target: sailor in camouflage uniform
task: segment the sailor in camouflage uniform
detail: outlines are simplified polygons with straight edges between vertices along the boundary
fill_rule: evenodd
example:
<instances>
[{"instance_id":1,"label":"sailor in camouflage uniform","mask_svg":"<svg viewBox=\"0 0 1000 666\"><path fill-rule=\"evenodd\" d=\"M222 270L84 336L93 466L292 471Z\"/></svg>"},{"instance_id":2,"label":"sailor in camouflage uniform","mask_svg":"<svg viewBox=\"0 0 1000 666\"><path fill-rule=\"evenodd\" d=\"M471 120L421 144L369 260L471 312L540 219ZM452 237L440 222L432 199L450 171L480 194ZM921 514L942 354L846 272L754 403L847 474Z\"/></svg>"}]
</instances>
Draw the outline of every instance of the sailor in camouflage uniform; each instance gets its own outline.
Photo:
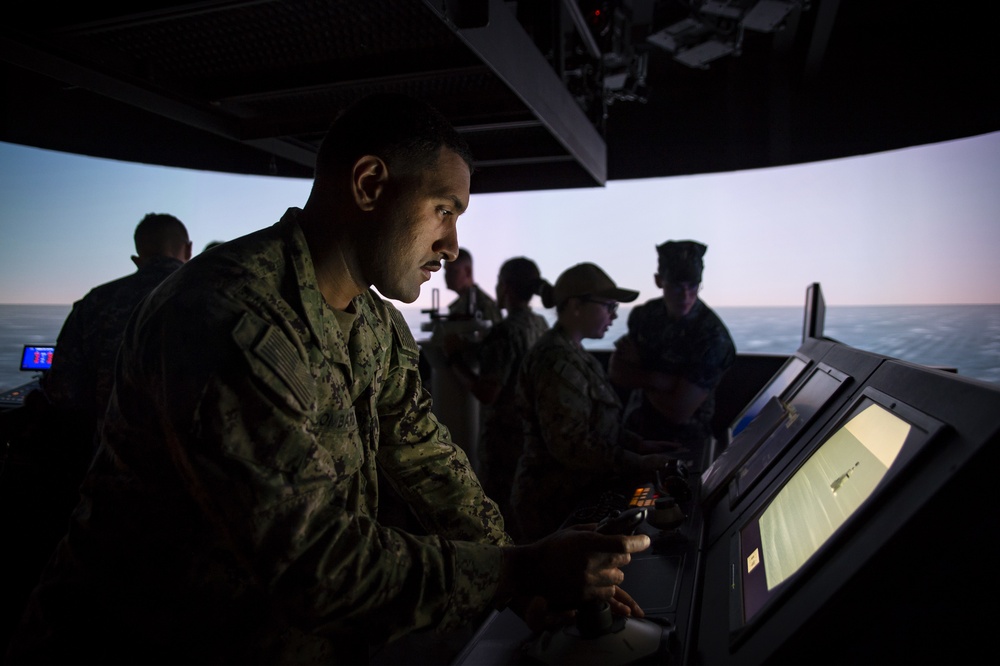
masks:
<instances>
[{"instance_id":1,"label":"sailor in camouflage uniform","mask_svg":"<svg viewBox=\"0 0 1000 666\"><path fill-rule=\"evenodd\" d=\"M134 273L94 288L83 298L75 303L60 332L51 370L40 380L43 390L50 403L65 415L80 416L88 433L93 433L107 406L114 378L114 364L127 321L138 303L163 280L191 258L192 245L184 224L172 215L150 213L141 220L134 233L136 253L131 259L139 269Z\"/></svg>"},{"instance_id":2,"label":"sailor in camouflage uniform","mask_svg":"<svg viewBox=\"0 0 1000 666\"><path fill-rule=\"evenodd\" d=\"M666 440L686 445L697 465L702 449L712 438L711 421L714 410L714 390L735 359L735 346L727 329L716 313L697 297L702 278L705 245L692 241L669 241L656 247L659 261L655 282L664 295L633 309L628 320L629 333L616 342L616 348L609 363L610 378L619 386L633 389L626 411L625 425L651 440Z\"/></svg>"},{"instance_id":3,"label":"sailor in camouflage uniform","mask_svg":"<svg viewBox=\"0 0 1000 666\"><path fill-rule=\"evenodd\" d=\"M585 598L607 598L619 613L640 611L617 587L630 552L649 546L648 538L566 533L529 546L511 548L496 507L484 494L464 455L431 413L429 395L420 387L416 346L399 312L369 289L410 303L441 262L457 254L456 218L468 205L470 169L467 148L445 119L421 102L394 95L368 97L338 118L318 154L316 182L304 209L290 209L278 224L200 255L165 281L142 305L126 331L100 451L86 480L71 525L35 592L7 657L11 662L362 663L373 646L415 630L458 626L505 602L539 594L553 607L568 607ZM379 523L379 471L410 505L429 534L421 537Z\"/></svg>"},{"instance_id":4,"label":"sailor in camouflage uniform","mask_svg":"<svg viewBox=\"0 0 1000 666\"><path fill-rule=\"evenodd\" d=\"M520 412L516 404L516 391L519 372L524 357L549 327L544 317L531 311L530 301L544 283L536 264L528 258L518 257L505 262L499 272L496 290L499 305L507 311L507 316L489 331L478 349L479 373L465 365L460 347L448 350L449 364L459 379L483 405L482 422L478 448L479 476L488 495L497 502L505 518L510 516L509 500L510 490L523 442L523 429Z\"/></svg>"},{"instance_id":5,"label":"sailor in camouflage uniform","mask_svg":"<svg viewBox=\"0 0 1000 666\"><path fill-rule=\"evenodd\" d=\"M496 324L502 320L502 312L497 303L473 281L473 263L471 254L466 249L461 248L456 260L445 265L445 278L447 287L460 295L448 307L450 317L457 318L478 318Z\"/></svg>"},{"instance_id":6,"label":"sailor in camouflage uniform","mask_svg":"<svg viewBox=\"0 0 1000 666\"><path fill-rule=\"evenodd\" d=\"M552 290L542 295L544 304L557 307L558 323L537 342L523 362L518 389L518 401L525 427L524 449L518 463L511 499L520 539L534 540L557 529L580 502L591 501L620 475L650 475L671 460L664 454L640 455L636 451L642 446L641 437L621 427L622 405L600 362L582 347L582 338L601 339L615 318L618 302L631 302L639 293L617 287L602 269L590 262L576 265L561 274Z\"/></svg>"}]
</instances>

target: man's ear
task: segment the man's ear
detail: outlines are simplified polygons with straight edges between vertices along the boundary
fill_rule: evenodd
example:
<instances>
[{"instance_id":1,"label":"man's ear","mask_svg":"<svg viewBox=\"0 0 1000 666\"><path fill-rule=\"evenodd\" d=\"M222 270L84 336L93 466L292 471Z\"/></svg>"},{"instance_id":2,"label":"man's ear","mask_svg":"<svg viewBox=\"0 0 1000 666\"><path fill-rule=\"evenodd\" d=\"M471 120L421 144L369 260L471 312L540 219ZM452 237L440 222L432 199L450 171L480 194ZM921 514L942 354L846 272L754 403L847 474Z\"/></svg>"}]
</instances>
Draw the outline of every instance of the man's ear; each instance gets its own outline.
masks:
<instances>
[{"instance_id":1,"label":"man's ear","mask_svg":"<svg viewBox=\"0 0 1000 666\"><path fill-rule=\"evenodd\" d=\"M369 211L373 209L377 200L383 193L389 176L387 166L381 158L371 155L365 155L358 159L355 163L351 173L352 178L351 182L352 194L356 204L364 211Z\"/></svg>"},{"instance_id":2,"label":"man's ear","mask_svg":"<svg viewBox=\"0 0 1000 666\"><path fill-rule=\"evenodd\" d=\"M654 279L655 283L658 288L662 289L664 288L664 284L659 273L655 273L657 274L654 274Z\"/></svg>"}]
</instances>

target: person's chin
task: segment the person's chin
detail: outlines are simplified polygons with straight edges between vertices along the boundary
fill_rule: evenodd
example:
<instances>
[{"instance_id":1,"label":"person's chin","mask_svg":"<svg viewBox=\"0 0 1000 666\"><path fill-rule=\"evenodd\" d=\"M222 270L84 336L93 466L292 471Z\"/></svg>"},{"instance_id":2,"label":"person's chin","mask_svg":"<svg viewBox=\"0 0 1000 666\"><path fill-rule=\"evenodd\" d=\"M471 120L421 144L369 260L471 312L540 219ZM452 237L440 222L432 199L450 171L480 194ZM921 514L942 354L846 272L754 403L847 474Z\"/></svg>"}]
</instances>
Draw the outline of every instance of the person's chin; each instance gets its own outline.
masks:
<instances>
[{"instance_id":1,"label":"person's chin","mask_svg":"<svg viewBox=\"0 0 1000 666\"><path fill-rule=\"evenodd\" d=\"M414 285L399 285L389 288L382 289L375 285L379 292L386 298L408 304L412 303L419 297L422 281Z\"/></svg>"}]
</instances>

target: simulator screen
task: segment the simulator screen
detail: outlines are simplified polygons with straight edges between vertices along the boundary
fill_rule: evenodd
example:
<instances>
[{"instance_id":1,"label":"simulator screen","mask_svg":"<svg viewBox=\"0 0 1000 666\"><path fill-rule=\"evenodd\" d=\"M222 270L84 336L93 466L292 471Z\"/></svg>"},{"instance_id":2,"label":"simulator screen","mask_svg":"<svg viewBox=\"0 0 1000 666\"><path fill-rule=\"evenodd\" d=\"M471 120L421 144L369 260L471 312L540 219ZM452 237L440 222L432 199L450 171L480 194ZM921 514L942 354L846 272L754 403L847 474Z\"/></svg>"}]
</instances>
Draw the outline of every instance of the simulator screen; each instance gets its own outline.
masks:
<instances>
[{"instance_id":1,"label":"simulator screen","mask_svg":"<svg viewBox=\"0 0 1000 666\"><path fill-rule=\"evenodd\" d=\"M830 435L782 487L756 519L751 521L740 531L744 620L750 620L769 598L772 591L798 571L858 509L874 492L896 460L912 429L911 424L871 400L865 400L853 411L853 415Z\"/></svg>"}]
</instances>

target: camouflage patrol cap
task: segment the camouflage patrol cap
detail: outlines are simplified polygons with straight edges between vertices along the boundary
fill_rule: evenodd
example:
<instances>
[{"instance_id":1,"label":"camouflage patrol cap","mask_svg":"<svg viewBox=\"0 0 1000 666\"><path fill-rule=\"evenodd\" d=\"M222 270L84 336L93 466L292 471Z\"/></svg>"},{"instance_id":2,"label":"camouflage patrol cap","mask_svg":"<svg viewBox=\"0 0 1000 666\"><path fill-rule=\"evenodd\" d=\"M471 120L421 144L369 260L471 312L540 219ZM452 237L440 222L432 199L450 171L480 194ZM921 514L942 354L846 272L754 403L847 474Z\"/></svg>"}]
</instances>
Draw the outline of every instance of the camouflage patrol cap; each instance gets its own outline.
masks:
<instances>
[{"instance_id":1,"label":"camouflage patrol cap","mask_svg":"<svg viewBox=\"0 0 1000 666\"><path fill-rule=\"evenodd\" d=\"M582 263L569 268L560 275L554 286L553 292L555 304L560 304L572 297L588 295L609 299L621 302L630 302L638 298L638 292L619 288L603 270L594 264L590 263Z\"/></svg>"},{"instance_id":2,"label":"camouflage patrol cap","mask_svg":"<svg viewBox=\"0 0 1000 666\"><path fill-rule=\"evenodd\" d=\"M668 241L656 247L658 255L658 270L662 279L671 283L685 282L700 283L702 279L703 265L703 256L707 250L707 246L695 241L685 240L683 241Z\"/></svg>"}]
</instances>

